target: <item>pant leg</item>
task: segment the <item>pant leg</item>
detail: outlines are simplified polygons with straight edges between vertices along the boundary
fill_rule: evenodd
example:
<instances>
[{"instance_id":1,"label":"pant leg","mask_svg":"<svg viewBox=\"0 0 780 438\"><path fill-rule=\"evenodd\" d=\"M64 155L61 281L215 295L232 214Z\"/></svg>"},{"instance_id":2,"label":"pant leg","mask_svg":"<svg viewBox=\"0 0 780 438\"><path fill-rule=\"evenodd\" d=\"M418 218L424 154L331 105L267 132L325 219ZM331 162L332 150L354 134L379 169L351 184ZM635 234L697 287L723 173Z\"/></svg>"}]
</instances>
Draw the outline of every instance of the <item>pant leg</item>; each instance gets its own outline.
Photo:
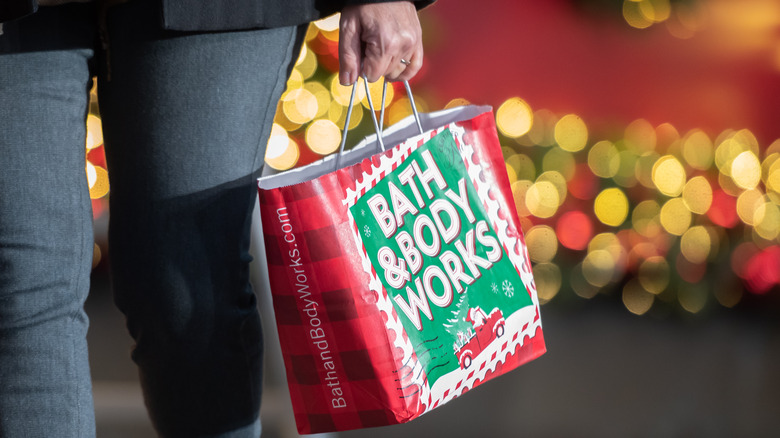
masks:
<instances>
[{"instance_id":1,"label":"pant leg","mask_svg":"<svg viewBox=\"0 0 780 438\"><path fill-rule=\"evenodd\" d=\"M248 282L249 230L256 193L255 177L261 167L275 109L286 82L288 71L298 54L303 34L298 28L221 33L176 33L159 30L159 11L153 2L134 1L113 8L108 15L110 80L99 81L99 95L111 184L109 244L116 303L126 316L128 328L136 344L131 355L139 367L145 398L154 425L163 436L229 436L256 436L261 392L262 338L256 300Z\"/></svg>"},{"instance_id":2,"label":"pant leg","mask_svg":"<svg viewBox=\"0 0 780 438\"><path fill-rule=\"evenodd\" d=\"M85 172L85 127L90 77L88 64L93 54L92 7L84 5L42 9L40 13L5 25L0 40L0 437L90 437L96 435L86 340L88 321L82 307L88 293L93 244L90 201Z\"/></svg>"}]
</instances>

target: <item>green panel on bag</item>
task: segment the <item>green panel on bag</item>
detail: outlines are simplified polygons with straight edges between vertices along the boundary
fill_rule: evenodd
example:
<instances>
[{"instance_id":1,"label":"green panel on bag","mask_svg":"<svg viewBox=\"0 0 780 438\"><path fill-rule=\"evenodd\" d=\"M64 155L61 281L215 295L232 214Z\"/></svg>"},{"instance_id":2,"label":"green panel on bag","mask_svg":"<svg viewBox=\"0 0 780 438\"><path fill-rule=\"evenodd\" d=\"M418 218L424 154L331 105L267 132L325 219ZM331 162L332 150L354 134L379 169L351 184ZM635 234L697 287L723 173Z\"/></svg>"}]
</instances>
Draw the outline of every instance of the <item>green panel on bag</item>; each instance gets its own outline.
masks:
<instances>
[{"instance_id":1,"label":"green panel on bag","mask_svg":"<svg viewBox=\"0 0 780 438\"><path fill-rule=\"evenodd\" d=\"M431 387L440 377L460 368L468 369L482 351L492 342L506 335L503 321L516 311L532 304L531 299L501 243L469 177L451 132L445 130L417 149L391 173L385 176L350 208L372 265L386 290L425 370Z\"/></svg>"}]
</instances>

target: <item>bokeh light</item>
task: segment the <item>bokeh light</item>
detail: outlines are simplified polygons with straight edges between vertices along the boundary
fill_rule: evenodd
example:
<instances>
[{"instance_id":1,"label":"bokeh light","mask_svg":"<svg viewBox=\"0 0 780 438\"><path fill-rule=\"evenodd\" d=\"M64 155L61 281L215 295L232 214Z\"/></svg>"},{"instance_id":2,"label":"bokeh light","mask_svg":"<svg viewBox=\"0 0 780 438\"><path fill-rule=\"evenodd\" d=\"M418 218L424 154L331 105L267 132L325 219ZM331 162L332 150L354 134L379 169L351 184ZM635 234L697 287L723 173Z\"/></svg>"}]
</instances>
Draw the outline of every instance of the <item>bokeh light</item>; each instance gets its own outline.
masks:
<instances>
[{"instance_id":1,"label":"bokeh light","mask_svg":"<svg viewBox=\"0 0 780 438\"><path fill-rule=\"evenodd\" d=\"M625 220L628 214L628 200L625 194L619 188L609 188L602 191L596 198L594 204L594 211L598 219L606 225L614 227L620 226Z\"/></svg>"},{"instance_id":2,"label":"bokeh light","mask_svg":"<svg viewBox=\"0 0 780 438\"><path fill-rule=\"evenodd\" d=\"M555 140L562 149L567 151L574 152L580 151L586 146L588 138L588 130L583 120L578 116L574 114L569 114L564 116L555 124L554 135Z\"/></svg>"}]
</instances>

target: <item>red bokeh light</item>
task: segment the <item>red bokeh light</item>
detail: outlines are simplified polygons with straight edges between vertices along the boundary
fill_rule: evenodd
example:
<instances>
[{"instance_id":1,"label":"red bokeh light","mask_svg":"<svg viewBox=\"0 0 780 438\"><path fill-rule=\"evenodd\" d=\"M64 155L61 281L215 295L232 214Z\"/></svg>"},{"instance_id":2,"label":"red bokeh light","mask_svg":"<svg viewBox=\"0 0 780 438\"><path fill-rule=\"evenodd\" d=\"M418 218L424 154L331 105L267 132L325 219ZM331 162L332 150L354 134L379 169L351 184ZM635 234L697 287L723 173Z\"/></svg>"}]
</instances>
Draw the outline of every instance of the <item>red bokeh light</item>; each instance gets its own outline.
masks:
<instances>
[{"instance_id":1,"label":"red bokeh light","mask_svg":"<svg viewBox=\"0 0 780 438\"><path fill-rule=\"evenodd\" d=\"M586 248L593 234L593 225L590 218L584 213L580 211L569 211L561 216L556 225L556 233L561 244L565 247L576 250L581 250Z\"/></svg>"}]
</instances>

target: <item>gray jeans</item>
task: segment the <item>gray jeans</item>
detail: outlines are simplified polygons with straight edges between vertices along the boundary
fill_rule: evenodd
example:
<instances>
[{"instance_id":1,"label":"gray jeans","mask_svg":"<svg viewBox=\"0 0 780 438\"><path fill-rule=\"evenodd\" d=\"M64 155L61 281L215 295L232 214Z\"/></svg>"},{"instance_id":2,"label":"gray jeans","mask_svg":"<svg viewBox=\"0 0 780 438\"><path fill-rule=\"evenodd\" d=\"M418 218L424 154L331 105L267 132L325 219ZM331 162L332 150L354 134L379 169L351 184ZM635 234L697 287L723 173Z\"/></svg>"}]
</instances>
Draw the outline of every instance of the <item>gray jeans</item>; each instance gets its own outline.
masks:
<instances>
[{"instance_id":1,"label":"gray jeans","mask_svg":"<svg viewBox=\"0 0 780 438\"><path fill-rule=\"evenodd\" d=\"M139 0L113 7L105 20L109 51L102 51L94 4L75 4L46 8L31 16L5 25L0 40L0 437L90 437L95 433L86 340L88 321L82 307L88 293L93 243L91 207L85 174L85 121L91 77L97 76L111 188L109 250L116 304L126 316L128 329L135 342L131 357L138 365L151 420L162 436L258 436L263 344L255 297L248 280L250 222L256 195L254 179L261 168L275 108L303 39L302 27L219 33L179 33L161 30L156 2Z\"/></svg>"}]
</instances>

